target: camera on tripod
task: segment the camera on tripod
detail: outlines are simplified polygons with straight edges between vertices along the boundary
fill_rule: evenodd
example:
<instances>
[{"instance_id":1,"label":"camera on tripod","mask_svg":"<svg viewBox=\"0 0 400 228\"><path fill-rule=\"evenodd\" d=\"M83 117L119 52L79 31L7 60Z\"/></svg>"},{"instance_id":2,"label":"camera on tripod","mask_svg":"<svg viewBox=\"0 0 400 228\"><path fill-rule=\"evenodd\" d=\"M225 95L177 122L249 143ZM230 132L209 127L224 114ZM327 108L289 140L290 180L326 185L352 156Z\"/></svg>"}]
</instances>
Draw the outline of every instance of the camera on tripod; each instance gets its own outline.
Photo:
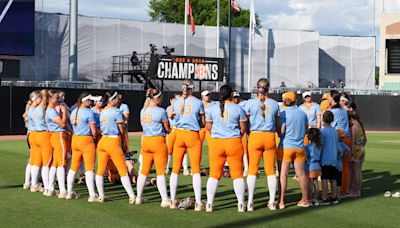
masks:
<instances>
[{"instance_id":1,"label":"camera on tripod","mask_svg":"<svg viewBox=\"0 0 400 228\"><path fill-rule=\"evenodd\" d=\"M166 54L167 55L171 55L171 53L175 52L175 48L170 48L167 46L163 46L164 50Z\"/></svg>"}]
</instances>

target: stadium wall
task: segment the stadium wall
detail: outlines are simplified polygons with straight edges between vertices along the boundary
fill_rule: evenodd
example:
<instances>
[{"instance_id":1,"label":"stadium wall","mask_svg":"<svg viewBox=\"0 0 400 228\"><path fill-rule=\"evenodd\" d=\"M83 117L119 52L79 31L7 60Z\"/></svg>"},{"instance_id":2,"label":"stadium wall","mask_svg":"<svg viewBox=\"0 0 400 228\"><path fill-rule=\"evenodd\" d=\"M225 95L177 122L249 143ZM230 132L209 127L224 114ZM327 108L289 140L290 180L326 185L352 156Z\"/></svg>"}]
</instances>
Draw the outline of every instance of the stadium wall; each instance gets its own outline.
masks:
<instances>
[{"instance_id":1,"label":"stadium wall","mask_svg":"<svg viewBox=\"0 0 400 228\"><path fill-rule=\"evenodd\" d=\"M362 120L367 130L392 131L400 131L400 114L397 103L400 104L400 96L372 96L359 95L352 96L352 100L356 103L360 111ZM4 112L0 113L0 135L21 135L26 133L22 116L29 93L33 90L44 88L21 87L15 87L1 86L0 89L0 106L4 108ZM145 91L125 91L120 91L124 96L123 102L129 105L131 113L129 124L129 131L141 131L139 118L139 114L145 98ZM82 91L87 91L95 95L101 95L105 93L105 90L64 89L67 95L65 100L71 107ZM174 96L174 92L164 92L163 106L166 107L170 97ZM271 94L271 97L279 101L281 98L281 94ZM252 96L247 93L242 93L242 98L247 99ZM321 97L317 95L313 95L313 100L318 101ZM212 96L216 100L217 94L213 93ZM301 101L300 94L297 100ZM200 96L196 92L195 95Z\"/></svg>"}]
</instances>

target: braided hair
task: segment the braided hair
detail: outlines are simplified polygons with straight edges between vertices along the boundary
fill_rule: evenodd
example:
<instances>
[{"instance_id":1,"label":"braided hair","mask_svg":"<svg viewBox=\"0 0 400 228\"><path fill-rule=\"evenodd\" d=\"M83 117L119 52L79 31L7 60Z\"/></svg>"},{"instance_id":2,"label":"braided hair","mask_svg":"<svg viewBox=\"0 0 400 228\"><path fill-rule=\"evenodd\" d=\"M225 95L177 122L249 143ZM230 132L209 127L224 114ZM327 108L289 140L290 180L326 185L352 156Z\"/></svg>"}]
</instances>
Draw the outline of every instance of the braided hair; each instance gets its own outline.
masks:
<instances>
[{"instance_id":1,"label":"braided hair","mask_svg":"<svg viewBox=\"0 0 400 228\"><path fill-rule=\"evenodd\" d=\"M223 85L220 89L219 97L218 97L221 113L221 117L224 118L224 115L225 101L232 97L233 89L228 85Z\"/></svg>"},{"instance_id":2,"label":"braided hair","mask_svg":"<svg viewBox=\"0 0 400 228\"><path fill-rule=\"evenodd\" d=\"M183 115L184 113L185 104L185 100L188 96L189 89L190 90L192 90L193 82L191 80L187 79L185 80L184 81L182 87L182 93L183 103L180 108L180 114Z\"/></svg>"},{"instance_id":3,"label":"braided hair","mask_svg":"<svg viewBox=\"0 0 400 228\"><path fill-rule=\"evenodd\" d=\"M264 119L265 117L265 108L266 110L265 103L266 98L270 85L269 81L265 78L262 78L258 80L257 85L258 96L260 97L261 107L261 113L263 117Z\"/></svg>"}]
</instances>

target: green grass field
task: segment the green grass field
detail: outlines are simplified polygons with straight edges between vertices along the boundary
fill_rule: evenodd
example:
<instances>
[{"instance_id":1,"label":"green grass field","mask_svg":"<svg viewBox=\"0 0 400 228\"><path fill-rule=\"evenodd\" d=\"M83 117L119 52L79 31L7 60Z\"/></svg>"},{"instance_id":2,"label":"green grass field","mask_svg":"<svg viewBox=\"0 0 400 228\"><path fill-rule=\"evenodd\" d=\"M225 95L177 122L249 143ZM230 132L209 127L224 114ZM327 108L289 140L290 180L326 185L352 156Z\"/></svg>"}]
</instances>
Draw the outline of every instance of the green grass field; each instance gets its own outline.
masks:
<instances>
[{"instance_id":1,"label":"green grass field","mask_svg":"<svg viewBox=\"0 0 400 228\"><path fill-rule=\"evenodd\" d=\"M266 180L263 172L258 180L255 196L255 212L237 213L236 200L232 187L231 179L223 178L218 189L215 205L217 210L213 213L173 210L159 207L160 199L157 189L152 186L145 189L145 197L150 202L140 206L128 205L128 198L121 185L105 185L106 194L111 200L103 204L97 203L87 204L87 193L86 186L76 185L76 190L82 197L76 200L61 200L54 197L45 197L38 193L31 193L27 190L22 189L25 164L28 154L26 141L0 141L0 227L106 227L133 227L171 227L175 226L208 227L232 226L241 227L247 226L290 227L306 226L317 227L399 227L400 219L399 215L400 205L400 199L383 197L384 190L400 191L400 134L389 133L369 134L364 166L363 197L358 199L344 199L341 204L333 206L306 208L299 208L294 205L300 197L298 185L290 178L288 187L287 208L283 210L271 211L266 210L267 195ZM193 196L191 177L181 176L178 197ZM139 150L140 142L140 137L130 137L130 149ZM203 156L203 167L208 167L207 152ZM205 189L207 178L203 176L203 197L205 200Z\"/></svg>"}]
</instances>

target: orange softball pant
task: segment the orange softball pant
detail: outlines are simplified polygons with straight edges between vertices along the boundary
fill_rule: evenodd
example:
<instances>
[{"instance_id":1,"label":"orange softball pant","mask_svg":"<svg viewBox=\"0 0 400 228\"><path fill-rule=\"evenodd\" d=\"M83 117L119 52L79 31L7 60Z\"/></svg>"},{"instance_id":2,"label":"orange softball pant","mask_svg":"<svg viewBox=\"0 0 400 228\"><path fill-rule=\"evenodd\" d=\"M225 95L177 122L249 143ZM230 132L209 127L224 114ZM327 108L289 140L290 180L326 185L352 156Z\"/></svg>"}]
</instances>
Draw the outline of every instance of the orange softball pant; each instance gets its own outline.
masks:
<instances>
[{"instance_id":1,"label":"orange softball pant","mask_svg":"<svg viewBox=\"0 0 400 228\"><path fill-rule=\"evenodd\" d=\"M208 143L208 139L211 138L211 135L209 131L205 128L201 128L201 131L200 129L199 134L202 145L205 139Z\"/></svg>"},{"instance_id":2,"label":"orange softball pant","mask_svg":"<svg viewBox=\"0 0 400 228\"><path fill-rule=\"evenodd\" d=\"M167 141L168 155L172 155L173 153L174 141L175 143L176 137L176 129L174 128L172 128L172 131L165 137L167 137Z\"/></svg>"},{"instance_id":3,"label":"orange softball pant","mask_svg":"<svg viewBox=\"0 0 400 228\"><path fill-rule=\"evenodd\" d=\"M36 132L34 137L35 144L38 149L39 150L42 157L41 159L42 161L42 166L45 166L50 167L53 157L53 148L51 143L51 139L52 133L50 132L44 131L40 131L42 132Z\"/></svg>"},{"instance_id":4,"label":"orange softball pant","mask_svg":"<svg viewBox=\"0 0 400 228\"><path fill-rule=\"evenodd\" d=\"M41 167L42 163L42 154L36 138L38 132L30 132L28 135L28 140L30 147L30 152L29 163L30 165L34 165L38 167Z\"/></svg>"},{"instance_id":5,"label":"orange softball pant","mask_svg":"<svg viewBox=\"0 0 400 228\"><path fill-rule=\"evenodd\" d=\"M225 162L227 161L229 166L230 173L233 180L240 178L242 178L243 168L243 153L242 138L234 138L222 139L220 138L216 139L211 138L210 141L213 141L209 147L209 155L210 173L210 177L212 177L219 180L221 178Z\"/></svg>"},{"instance_id":6,"label":"orange softball pant","mask_svg":"<svg viewBox=\"0 0 400 228\"><path fill-rule=\"evenodd\" d=\"M167 147L164 136L143 136L141 145L142 151L143 161L141 173L146 176L148 176L151 170L153 162L155 165L157 176L162 176L164 173L167 161Z\"/></svg>"},{"instance_id":7,"label":"orange softball pant","mask_svg":"<svg viewBox=\"0 0 400 228\"><path fill-rule=\"evenodd\" d=\"M119 136L113 136L103 135L98 144L97 150L98 154L98 166L96 174L100 176L104 175L109 159L111 159L118 171L120 177L127 176L128 172L126 166L123 152L121 146L121 140Z\"/></svg>"},{"instance_id":8,"label":"orange softball pant","mask_svg":"<svg viewBox=\"0 0 400 228\"><path fill-rule=\"evenodd\" d=\"M349 180L349 162L351 157L351 153L347 153L343 155L342 160L342 191L341 189L342 194L346 194L348 192ZM343 140L343 141L350 149L351 151L352 145L351 138L349 137L345 137Z\"/></svg>"},{"instance_id":9,"label":"orange softball pant","mask_svg":"<svg viewBox=\"0 0 400 228\"><path fill-rule=\"evenodd\" d=\"M275 132L251 132L249 136L248 150L249 158L249 175L257 175L260 161L261 157L263 157L264 167L267 176L275 175L275 168L274 170L275 162L276 149L275 140Z\"/></svg>"},{"instance_id":10,"label":"orange softball pant","mask_svg":"<svg viewBox=\"0 0 400 228\"><path fill-rule=\"evenodd\" d=\"M66 167L66 156L68 148L67 143L67 133L65 132L52 132L51 135L51 144L53 148L53 162L52 166L55 167Z\"/></svg>"},{"instance_id":11,"label":"orange softball pant","mask_svg":"<svg viewBox=\"0 0 400 228\"><path fill-rule=\"evenodd\" d=\"M200 138L198 132L180 129L176 129L176 137L174 145L173 154L173 164L172 173L179 174L181 169L182 161L187 149L189 154L192 174L200 174L200 167L202 155L202 146Z\"/></svg>"},{"instance_id":12,"label":"orange softball pant","mask_svg":"<svg viewBox=\"0 0 400 228\"><path fill-rule=\"evenodd\" d=\"M85 167L85 171L91 171L94 169L95 155L95 145L92 136L73 135L72 138L72 154L71 169L75 172L77 172L81 164L83 157Z\"/></svg>"}]
</instances>

